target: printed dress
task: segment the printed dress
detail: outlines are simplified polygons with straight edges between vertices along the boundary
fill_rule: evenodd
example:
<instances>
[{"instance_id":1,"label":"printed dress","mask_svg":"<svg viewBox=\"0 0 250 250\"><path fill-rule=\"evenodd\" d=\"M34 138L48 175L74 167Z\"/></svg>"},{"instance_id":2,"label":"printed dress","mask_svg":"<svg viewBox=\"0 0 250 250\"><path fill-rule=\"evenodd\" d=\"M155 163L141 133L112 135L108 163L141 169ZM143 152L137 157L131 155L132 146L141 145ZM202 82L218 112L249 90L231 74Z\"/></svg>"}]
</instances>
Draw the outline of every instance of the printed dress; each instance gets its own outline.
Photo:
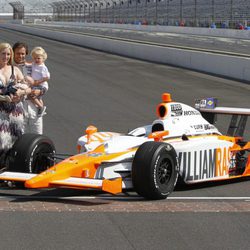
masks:
<instances>
[{"instance_id":1,"label":"printed dress","mask_svg":"<svg viewBox=\"0 0 250 250\"><path fill-rule=\"evenodd\" d=\"M24 128L24 113L23 106L22 102L14 103L4 102L0 102L0 167L1 167L4 156L13 145L17 138L21 136L23 134ZM12 74L12 75L7 85L7 86L12 83L13 83L14 79L14 74ZM3 88L2 89L6 87L0 80L0 88Z\"/></svg>"}]
</instances>

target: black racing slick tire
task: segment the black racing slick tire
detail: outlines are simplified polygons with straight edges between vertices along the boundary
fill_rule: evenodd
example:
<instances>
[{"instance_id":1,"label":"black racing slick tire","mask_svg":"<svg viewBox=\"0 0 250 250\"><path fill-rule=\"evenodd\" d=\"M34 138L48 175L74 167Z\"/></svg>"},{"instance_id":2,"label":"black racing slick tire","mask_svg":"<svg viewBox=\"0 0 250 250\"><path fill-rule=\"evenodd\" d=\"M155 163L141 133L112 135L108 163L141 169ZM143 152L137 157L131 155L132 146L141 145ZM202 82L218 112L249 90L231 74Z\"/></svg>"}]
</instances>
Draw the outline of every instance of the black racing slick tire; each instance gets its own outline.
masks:
<instances>
[{"instance_id":1,"label":"black racing slick tire","mask_svg":"<svg viewBox=\"0 0 250 250\"><path fill-rule=\"evenodd\" d=\"M28 173L40 173L45 170L49 168L50 166L54 165L53 156L55 153L55 147L53 142L47 137L43 135L33 134L24 134L16 141L12 148L10 153L9 166L9 171L21 172Z\"/></svg>"},{"instance_id":2,"label":"black racing slick tire","mask_svg":"<svg viewBox=\"0 0 250 250\"><path fill-rule=\"evenodd\" d=\"M176 184L178 176L178 166L177 155L174 148L170 144L159 142L150 141L142 144L137 151L134 158L132 165L132 180L133 186L136 192L141 196L147 199L155 200L160 199L165 199L173 190Z\"/></svg>"}]
</instances>

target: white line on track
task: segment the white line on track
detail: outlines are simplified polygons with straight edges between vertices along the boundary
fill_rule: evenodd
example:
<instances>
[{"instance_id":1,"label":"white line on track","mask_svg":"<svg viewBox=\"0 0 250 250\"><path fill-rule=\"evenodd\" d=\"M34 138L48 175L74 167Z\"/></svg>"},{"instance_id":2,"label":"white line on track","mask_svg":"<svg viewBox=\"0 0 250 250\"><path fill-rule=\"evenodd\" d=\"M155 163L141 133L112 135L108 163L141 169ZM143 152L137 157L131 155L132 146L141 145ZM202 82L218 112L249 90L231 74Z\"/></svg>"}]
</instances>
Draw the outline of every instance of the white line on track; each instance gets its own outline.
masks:
<instances>
[{"instance_id":1,"label":"white line on track","mask_svg":"<svg viewBox=\"0 0 250 250\"><path fill-rule=\"evenodd\" d=\"M55 199L64 200L77 199L75 200L87 199L91 200L92 199L111 200L136 200L140 201L141 200L145 200L141 197L132 197L126 196L122 197L116 196L71 196L67 197L53 196L0 196L0 199L22 199L35 200L44 199L51 200ZM168 197L167 200L243 200L249 202L250 202L250 197Z\"/></svg>"},{"instance_id":2,"label":"white line on track","mask_svg":"<svg viewBox=\"0 0 250 250\"><path fill-rule=\"evenodd\" d=\"M166 199L175 200L250 200L250 197L169 197Z\"/></svg>"}]
</instances>

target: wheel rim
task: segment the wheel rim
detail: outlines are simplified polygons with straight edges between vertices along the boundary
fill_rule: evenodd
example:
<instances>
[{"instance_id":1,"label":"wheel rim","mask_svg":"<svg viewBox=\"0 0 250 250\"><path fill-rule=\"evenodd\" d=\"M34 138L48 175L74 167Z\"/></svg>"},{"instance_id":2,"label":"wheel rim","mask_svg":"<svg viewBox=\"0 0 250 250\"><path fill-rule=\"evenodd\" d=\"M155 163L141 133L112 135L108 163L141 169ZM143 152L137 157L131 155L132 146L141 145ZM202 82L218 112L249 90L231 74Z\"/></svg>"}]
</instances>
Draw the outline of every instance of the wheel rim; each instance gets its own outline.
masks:
<instances>
[{"instance_id":1,"label":"wheel rim","mask_svg":"<svg viewBox=\"0 0 250 250\"><path fill-rule=\"evenodd\" d=\"M52 165L52 160L48 157L51 157L51 154L53 154L54 150L50 147L48 145L44 144L39 146L34 154L32 164L32 173L41 173L41 172L46 170L47 169Z\"/></svg>"},{"instance_id":2,"label":"wheel rim","mask_svg":"<svg viewBox=\"0 0 250 250\"><path fill-rule=\"evenodd\" d=\"M163 158L160 162L157 169L157 181L159 185L163 187L168 185L169 182L171 178L172 174L172 164L169 158Z\"/></svg>"}]
</instances>

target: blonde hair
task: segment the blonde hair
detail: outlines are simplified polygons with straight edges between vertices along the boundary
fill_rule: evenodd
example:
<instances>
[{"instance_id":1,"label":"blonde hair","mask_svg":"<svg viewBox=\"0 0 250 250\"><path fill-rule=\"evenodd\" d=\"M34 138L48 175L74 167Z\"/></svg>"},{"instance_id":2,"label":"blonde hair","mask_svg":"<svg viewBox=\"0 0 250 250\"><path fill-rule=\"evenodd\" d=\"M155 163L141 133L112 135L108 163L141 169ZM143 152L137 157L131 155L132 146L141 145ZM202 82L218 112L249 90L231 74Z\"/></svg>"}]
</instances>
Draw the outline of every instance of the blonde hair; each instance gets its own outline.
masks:
<instances>
[{"instance_id":1,"label":"blonde hair","mask_svg":"<svg viewBox=\"0 0 250 250\"><path fill-rule=\"evenodd\" d=\"M5 49L9 49L10 51L10 58L8 62L8 64L12 65L13 63L13 50L10 44L8 43L0 43L0 52L1 52Z\"/></svg>"},{"instance_id":2,"label":"blonde hair","mask_svg":"<svg viewBox=\"0 0 250 250\"><path fill-rule=\"evenodd\" d=\"M43 48L41 47L36 47L32 49L31 54L31 55L33 59L37 56L42 56L44 60L44 62L47 58L47 54Z\"/></svg>"}]
</instances>

